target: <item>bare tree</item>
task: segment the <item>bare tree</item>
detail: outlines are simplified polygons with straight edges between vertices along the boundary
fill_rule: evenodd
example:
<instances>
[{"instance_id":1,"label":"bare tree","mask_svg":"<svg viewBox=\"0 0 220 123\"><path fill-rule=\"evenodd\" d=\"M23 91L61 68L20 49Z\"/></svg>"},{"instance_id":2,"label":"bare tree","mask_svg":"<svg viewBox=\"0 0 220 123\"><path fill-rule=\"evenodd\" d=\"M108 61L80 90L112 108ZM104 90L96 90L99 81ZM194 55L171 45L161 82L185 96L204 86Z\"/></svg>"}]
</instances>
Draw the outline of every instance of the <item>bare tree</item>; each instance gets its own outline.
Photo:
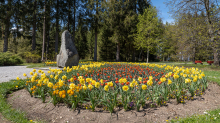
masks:
<instances>
[{"instance_id":1,"label":"bare tree","mask_svg":"<svg viewBox=\"0 0 220 123\"><path fill-rule=\"evenodd\" d=\"M196 11L205 13L205 16L204 21L208 22L207 23L206 25L208 29L206 33L208 34L209 40L209 44L207 45L210 45L213 51L214 57L214 63L215 65L219 65L218 53L219 49L219 40L217 37L217 33L219 17L219 12L220 14L218 3L219 5L220 1L218 0L179 0L167 0L167 5L170 6L171 11L170 11L173 15L174 17L178 17L178 14L183 13L191 12L192 13ZM196 6L198 7L195 7Z\"/></svg>"}]
</instances>

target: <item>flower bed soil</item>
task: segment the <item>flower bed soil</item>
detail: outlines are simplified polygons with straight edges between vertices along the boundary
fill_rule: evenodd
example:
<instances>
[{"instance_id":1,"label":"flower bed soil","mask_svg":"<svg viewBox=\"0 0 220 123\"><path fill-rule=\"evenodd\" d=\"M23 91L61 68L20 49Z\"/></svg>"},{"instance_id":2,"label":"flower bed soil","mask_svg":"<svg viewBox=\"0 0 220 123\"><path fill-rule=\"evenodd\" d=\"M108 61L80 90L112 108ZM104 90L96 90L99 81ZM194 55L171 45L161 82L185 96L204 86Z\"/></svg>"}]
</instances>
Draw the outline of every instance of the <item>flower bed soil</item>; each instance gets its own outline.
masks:
<instances>
[{"instance_id":1,"label":"flower bed soil","mask_svg":"<svg viewBox=\"0 0 220 123\"><path fill-rule=\"evenodd\" d=\"M47 98L46 103L42 103L42 99L31 97L27 90L23 89L15 92L9 95L7 101L11 104L13 108L19 109L26 112L28 119L33 120L43 120L50 123L96 123L120 123L153 122L166 122L166 120L176 119L177 118L190 116L194 114L202 114L206 111L215 109L220 108L220 88L217 84L213 83L209 83L208 89L205 91L204 95L200 96L195 96L194 100L186 101L186 104L176 104L176 100L172 99L167 104L167 106L163 106L155 108L150 108L152 107L147 106L143 108L138 112L134 110L124 111L124 108L116 109L116 113L110 114L109 112L102 109L96 108L95 113L90 110L82 108L78 108L78 109L74 111L72 110L64 104L59 104L55 106L51 103L49 98Z\"/></svg>"}]
</instances>

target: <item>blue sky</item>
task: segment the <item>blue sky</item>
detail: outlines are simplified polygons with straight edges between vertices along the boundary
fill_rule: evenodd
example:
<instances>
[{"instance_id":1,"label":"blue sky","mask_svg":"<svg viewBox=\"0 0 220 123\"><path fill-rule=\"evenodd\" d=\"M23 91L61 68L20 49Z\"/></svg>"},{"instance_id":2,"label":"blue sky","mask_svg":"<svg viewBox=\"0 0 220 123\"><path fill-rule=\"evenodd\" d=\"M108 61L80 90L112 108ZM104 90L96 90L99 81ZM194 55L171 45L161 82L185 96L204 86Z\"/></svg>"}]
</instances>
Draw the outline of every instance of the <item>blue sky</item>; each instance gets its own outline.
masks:
<instances>
[{"instance_id":1,"label":"blue sky","mask_svg":"<svg viewBox=\"0 0 220 123\"><path fill-rule=\"evenodd\" d=\"M167 12L169 12L169 8L167 7L166 6L164 3L166 0L151 0L151 1L153 5L154 6L155 6L158 11L159 9L159 13L158 14L160 18L162 18L164 24L165 24L167 20L168 23L170 23L174 22L174 19L170 16L172 15Z\"/></svg>"}]
</instances>

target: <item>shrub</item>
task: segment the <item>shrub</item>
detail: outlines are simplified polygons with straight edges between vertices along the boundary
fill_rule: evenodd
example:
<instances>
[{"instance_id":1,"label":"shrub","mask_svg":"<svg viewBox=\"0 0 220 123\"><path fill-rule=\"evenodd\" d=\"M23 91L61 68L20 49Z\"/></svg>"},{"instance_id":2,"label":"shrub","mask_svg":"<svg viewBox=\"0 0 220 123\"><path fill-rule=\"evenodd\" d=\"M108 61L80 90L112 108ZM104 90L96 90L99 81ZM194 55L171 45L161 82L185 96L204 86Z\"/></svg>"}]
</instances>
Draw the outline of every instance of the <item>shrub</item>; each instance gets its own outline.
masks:
<instances>
[{"instance_id":1,"label":"shrub","mask_svg":"<svg viewBox=\"0 0 220 123\"><path fill-rule=\"evenodd\" d=\"M0 66L4 66L13 65L22 64L23 63L22 58L17 55L10 52L1 52L0 55Z\"/></svg>"},{"instance_id":2,"label":"shrub","mask_svg":"<svg viewBox=\"0 0 220 123\"><path fill-rule=\"evenodd\" d=\"M37 54L34 54L30 52L21 52L23 53L19 53L19 57L20 56L24 59L25 59L27 63L40 63L40 58L42 57Z\"/></svg>"}]
</instances>

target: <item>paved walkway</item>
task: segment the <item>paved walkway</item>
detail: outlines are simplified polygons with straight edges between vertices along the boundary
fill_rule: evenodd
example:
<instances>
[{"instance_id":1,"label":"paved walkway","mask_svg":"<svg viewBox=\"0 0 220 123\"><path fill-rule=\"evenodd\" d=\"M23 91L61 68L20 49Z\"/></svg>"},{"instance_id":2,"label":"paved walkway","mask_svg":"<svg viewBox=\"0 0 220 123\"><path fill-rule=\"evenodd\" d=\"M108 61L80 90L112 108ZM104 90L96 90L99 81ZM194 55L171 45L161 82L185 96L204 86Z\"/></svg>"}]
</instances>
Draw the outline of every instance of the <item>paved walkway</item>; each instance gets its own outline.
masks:
<instances>
[{"instance_id":1,"label":"paved walkway","mask_svg":"<svg viewBox=\"0 0 220 123\"><path fill-rule=\"evenodd\" d=\"M16 77L18 77L22 79L23 79L27 78L23 76L23 73L26 73L28 77L32 77L31 76L29 73L34 70L33 69L33 68L25 68L28 66L1 66L0 69L0 83L5 82L7 82L11 80L12 79L16 79ZM49 69L49 67L44 67L46 68L35 68L38 71L40 69L44 71L46 74ZM53 69L57 68L58 69L62 69L60 68L54 67L50 67Z\"/></svg>"}]
</instances>

